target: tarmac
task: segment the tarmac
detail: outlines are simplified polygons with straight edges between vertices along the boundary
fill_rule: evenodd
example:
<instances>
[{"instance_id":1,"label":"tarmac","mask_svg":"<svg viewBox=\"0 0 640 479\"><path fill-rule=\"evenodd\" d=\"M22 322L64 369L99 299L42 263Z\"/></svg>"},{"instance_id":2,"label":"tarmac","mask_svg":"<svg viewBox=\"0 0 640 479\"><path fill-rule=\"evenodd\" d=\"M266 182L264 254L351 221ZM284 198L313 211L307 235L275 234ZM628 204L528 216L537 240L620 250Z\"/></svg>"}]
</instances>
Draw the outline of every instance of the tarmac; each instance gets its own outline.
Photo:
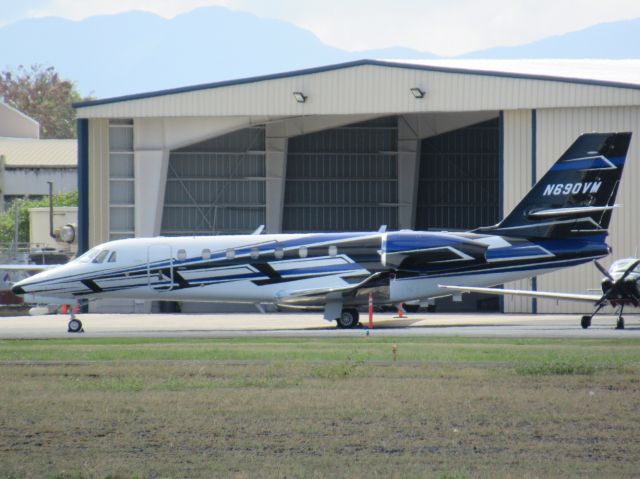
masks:
<instances>
[{"instance_id":1,"label":"tarmac","mask_svg":"<svg viewBox=\"0 0 640 479\"><path fill-rule=\"evenodd\" d=\"M229 338L253 336L272 337L340 337L370 334L384 336L483 337L533 338L640 338L640 316L625 315L626 329L615 330L616 316L596 316L588 330L580 328L580 315L518 315L492 314L435 314L427 313L411 314L404 318L397 318L391 313L374 314L373 329L369 330L367 314L361 314L362 326L351 330L336 329L335 323L323 320L321 313L295 313L241 314L84 314L78 315L83 324L84 333L67 333L68 315L58 315L0 317L0 339L102 338L107 337L172 338Z\"/></svg>"}]
</instances>

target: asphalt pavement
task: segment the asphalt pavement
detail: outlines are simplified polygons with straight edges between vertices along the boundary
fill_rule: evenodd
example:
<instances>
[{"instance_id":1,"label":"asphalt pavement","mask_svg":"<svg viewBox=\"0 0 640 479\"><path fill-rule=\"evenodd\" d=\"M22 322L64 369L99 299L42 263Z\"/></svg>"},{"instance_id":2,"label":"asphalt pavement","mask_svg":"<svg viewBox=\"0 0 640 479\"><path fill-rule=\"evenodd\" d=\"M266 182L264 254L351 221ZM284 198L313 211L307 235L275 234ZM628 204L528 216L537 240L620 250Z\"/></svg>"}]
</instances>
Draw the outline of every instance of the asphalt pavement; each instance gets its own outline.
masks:
<instances>
[{"instance_id":1,"label":"asphalt pavement","mask_svg":"<svg viewBox=\"0 0 640 479\"><path fill-rule=\"evenodd\" d=\"M626 330L614 330L616 317L612 316L597 316L588 330L580 328L580 315L516 315L494 314L412 314L404 318L396 318L392 313L374 315L374 328L369 331L367 315L361 315L362 326L351 330L336 329L335 323L323 320L320 313L216 314L83 314L77 316L83 323L84 333L67 333L68 316L58 315L0 317L0 339L21 339L128 337L155 338L199 337L224 338L254 336L279 337L340 337L370 334L382 336L426 336L560 338L640 338L640 316L632 315L625 316Z\"/></svg>"}]
</instances>

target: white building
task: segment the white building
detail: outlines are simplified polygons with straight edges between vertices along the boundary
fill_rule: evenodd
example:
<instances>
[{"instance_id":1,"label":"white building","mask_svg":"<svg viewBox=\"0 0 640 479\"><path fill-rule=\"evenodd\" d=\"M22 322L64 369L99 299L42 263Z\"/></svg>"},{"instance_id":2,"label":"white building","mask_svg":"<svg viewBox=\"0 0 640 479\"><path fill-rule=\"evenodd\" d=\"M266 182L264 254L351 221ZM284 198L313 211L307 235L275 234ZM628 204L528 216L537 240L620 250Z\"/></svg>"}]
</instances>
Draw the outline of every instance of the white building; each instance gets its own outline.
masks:
<instances>
[{"instance_id":1,"label":"white building","mask_svg":"<svg viewBox=\"0 0 640 479\"><path fill-rule=\"evenodd\" d=\"M64 140L51 139L39 140L39 126L38 122L0 100L0 211L4 209L4 204L17 198L28 197L40 197L49 193L48 181L52 181L54 194L77 190L77 143L76 139Z\"/></svg>"},{"instance_id":2,"label":"white building","mask_svg":"<svg viewBox=\"0 0 640 479\"><path fill-rule=\"evenodd\" d=\"M111 239L130 236L248 232L264 222L268 232L377 229L381 223L394 228L464 229L495 223L519 201L532 185L581 133L592 131L630 131L634 133L618 201L626 207L614 212L610 240L615 257L635 254L640 236L636 207L640 202L636 186L640 177L640 61L434 61L415 63L365 60L313 69L95 101L78 104L80 199L80 250ZM583 291L599 284L600 274L590 264L537 278L538 290ZM502 307L493 299L475 298L472 307L519 312L531 311L535 303L528 299L505 299ZM577 312L585 306L539 301L537 311ZM524 280L517 287L530 287Z\"/></svg>"}]
</instances>

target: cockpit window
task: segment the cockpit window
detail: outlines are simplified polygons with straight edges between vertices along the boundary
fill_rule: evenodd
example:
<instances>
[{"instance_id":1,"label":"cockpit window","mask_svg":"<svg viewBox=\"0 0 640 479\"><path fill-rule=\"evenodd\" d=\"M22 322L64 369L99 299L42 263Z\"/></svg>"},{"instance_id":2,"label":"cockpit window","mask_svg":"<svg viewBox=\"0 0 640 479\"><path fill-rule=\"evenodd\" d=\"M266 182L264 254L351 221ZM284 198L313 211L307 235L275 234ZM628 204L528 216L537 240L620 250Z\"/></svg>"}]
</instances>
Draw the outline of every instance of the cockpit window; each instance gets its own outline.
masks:
<instances>
[{"instance_id":1,"label":"cockpit window","mask_svg":"<svg viewBox=\"0 0 640 479\"><path fill-rule=\"evenodd\" d=\"M85 253L79 257L75 259L75 261L83 263L88 263L92 261L100 252L101 250L98 248L93 248Z\"/></svg>"},{"instance_id":2,"label":"cockpit window","mask_svg":"<svg viewBox=\"0 0 640 479\"><path fill-rule=\"evenodd\" d=\"M91 261L94 263L102 263L108 255L110 253L109 250L103 250L99 252L99 254Z\"/></svg>"},{"instance_id":3,"label":"cockpit window","mask_svg":"<svg viewBox=\"0 0 640 479\"><path fill-rule=\"evenodd\" d=\"M116 251L112 251L107 261L107 262L111 263L115 263L116 261L116 255L117 257Z\"/></svg>"}]
</instances>

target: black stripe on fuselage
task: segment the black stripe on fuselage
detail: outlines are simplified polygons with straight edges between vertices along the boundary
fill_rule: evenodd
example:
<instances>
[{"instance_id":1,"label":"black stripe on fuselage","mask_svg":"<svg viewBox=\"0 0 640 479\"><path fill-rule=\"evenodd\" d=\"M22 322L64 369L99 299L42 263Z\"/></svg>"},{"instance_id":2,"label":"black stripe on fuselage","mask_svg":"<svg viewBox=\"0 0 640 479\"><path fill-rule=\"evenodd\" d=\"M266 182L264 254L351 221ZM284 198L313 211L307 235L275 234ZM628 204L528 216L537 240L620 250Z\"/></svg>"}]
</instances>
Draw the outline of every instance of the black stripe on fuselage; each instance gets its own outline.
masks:
<instances>
[{"instance_id":1,"label":"black stripe on fuselage","mask_svg":"<svg viewBox=\"0 0 640 479\"><path fill-rule=\"evenodd\" d=\"M93 280L89 279L83 279L85 280L81 280L81 283L88 287L92 292L97 293L103 292L103 289L96 284Z\"/></svg>"}]
</instances>

